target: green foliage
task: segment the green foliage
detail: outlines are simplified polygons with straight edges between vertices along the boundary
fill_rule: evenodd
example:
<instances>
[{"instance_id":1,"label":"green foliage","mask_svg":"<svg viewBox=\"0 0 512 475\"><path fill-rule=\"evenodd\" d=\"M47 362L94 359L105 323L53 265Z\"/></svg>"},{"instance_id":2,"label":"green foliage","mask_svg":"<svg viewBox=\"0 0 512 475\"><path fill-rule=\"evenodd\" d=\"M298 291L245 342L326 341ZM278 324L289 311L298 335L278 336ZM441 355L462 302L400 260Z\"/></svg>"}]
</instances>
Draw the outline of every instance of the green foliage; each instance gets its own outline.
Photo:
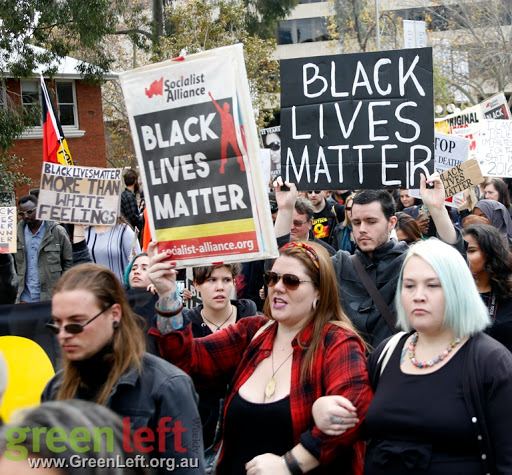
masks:
<instances>
[{"instance_id":1,"label":"green foliage","mask_svg":"<svg viewBox=\"0 0 512 475\"><path fill-rule=\"evenodd\" d=\"M96 80L101 77L104 71L108 70L114 58L105 44L105 36L114 32L118 21L118 17L130 2L125 0L3 0L0 4L0 61L2 65L2 72L8 71L15 77L29 77L39 64L45 65L46 74L53 75L60 58L73 53L75 57L91 63L82 70L86 79ZM40 46L47 51L34 50L30 45Z\"/></svg>"},{"instance_id":2,"label":"green foliage","mask_svg":"<svg viewBox=\"0 0 512 475\"><path fill-rule=\"evenodd\" d=\"M245 13L244 21L248 31L252 35L256 35L265 38L273 38L275 30L279 21L285 19L288 14L292 11L295 6L299 4L300 0L244 0L243 3L245 8L241 13Z\"/></svg>"},{"instance_id":3,"label":"green foliage","mask_svg":"<svg viewBox=\"0 0 512 475\"><path fill-rule=\"evenodd\" d=\"M0 190L5 191L13 191L15 187L30 183L31 179L19 171L22 167L24 159L8 153L13 145L14 140L20 137L25 127L23 115L19 109L17 110L12 108L4 109L0 109Z\"/></svg>"},{"instance_id":4,"label":"green foliage","mask_svg":"<svg viewBox=\"0 0 512 475\"><path fill-rule=\"evenodd\" d=\"M215 1L191 0L180 4L175 4L167 10L167 19L172 28L173 35L166 37L162 40L162 56L167 59L178 56L183 49L189 54L223 46L239 43L243 43L246 67L254 110L257 111L256 119L258 126L263 127L273 117L263 110L275 107L279 85L278 61L271 59L275 48L275 39L264 39L248 31L245 16L246 9L243 1Z\"/></svg>"}]
</instances>

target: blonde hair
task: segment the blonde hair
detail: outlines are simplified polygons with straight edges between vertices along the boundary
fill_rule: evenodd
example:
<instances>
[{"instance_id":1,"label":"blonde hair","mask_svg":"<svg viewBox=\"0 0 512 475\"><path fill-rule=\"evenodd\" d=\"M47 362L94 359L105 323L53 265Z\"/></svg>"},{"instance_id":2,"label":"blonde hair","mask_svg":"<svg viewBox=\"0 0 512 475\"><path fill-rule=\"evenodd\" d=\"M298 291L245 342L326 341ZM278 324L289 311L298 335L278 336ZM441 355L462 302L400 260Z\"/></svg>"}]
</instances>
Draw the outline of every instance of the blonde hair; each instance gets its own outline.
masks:
<instances>
[{"instance_id":1,"label":"blonde hair","mask_svg":"<svg viewBox=\"0 0 512 475\"><path fill-rule=\"evenodd\" d=\"M93 402L100 404L105 404L112 389L123 373L130 367L134 367L140 370L142 358L145 351L145 338L142 328L142 319L132 311L125 294L123 287L113 272L105 266L91 263L85 263L73 267L60 278L53 291L54 295L62 292L81 289L91 292L95 297L100 308L105 308L116 303L121 306L122 316L119 322L119 327L115 329L112 343L113 351L111 362L112 367L107 379ZM82 380L79 370L74 363L63 356L63 379L57 393L56 400L73 399Z\"/></svg>"}]
</instances>

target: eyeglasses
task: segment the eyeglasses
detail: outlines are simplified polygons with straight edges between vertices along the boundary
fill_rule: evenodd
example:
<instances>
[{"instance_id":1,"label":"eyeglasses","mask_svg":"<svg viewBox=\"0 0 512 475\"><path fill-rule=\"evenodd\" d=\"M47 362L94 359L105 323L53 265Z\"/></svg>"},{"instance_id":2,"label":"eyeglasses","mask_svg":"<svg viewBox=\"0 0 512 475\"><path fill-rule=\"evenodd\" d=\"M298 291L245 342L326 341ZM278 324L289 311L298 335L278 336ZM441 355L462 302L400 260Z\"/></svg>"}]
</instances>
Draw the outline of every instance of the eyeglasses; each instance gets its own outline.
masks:
<instances>
[{"instance_id":1,"label":"eyeglasses","mask_svg":"<svg viewBox=\"0 0 512 475\"><path fill-rule=\"evenodd\" d=\"M273 151L277 151L280 150L281 146L282 145L278 142L273 142L268 145L268 148Z\"/></svg>"},{"instance_id":2,"label":"eyeglasses","mask_svg":"<svg viewBox=\"0 0 512 475\"><path fill-rule=\"evenodd\" d=\"M293 221L293 226L297 228L302 226L309 221Z\"/></svg>"},{"instance_id":3,"label":"eyeglasses","mask_svg":"<svg viewBox=\"0 0 512 475\"><path fill-rule=\"evenodd\" d=\"M18 213L19 216L31 215L32 214L36 211L37 208L36 207L30 210L22 211L24 210L19 210Z\"/></svg>"},{"instance_id":4,"label":"eyeglasses","mask_svg":"<svg viewBox=\"0 0 512 475\"><path fill-rule=\"evenodd\" d=\"M288 290L296 290L300 284L304 282L316 283L311 280L302 280L297 276L293 274L286 274L280 275L274 272L266 272L264 275L264 282L268 287L272 287L278 283L281 278L284 285Z\"/></svg>"},{"instance_id":5,"label":"eyeglasses","mask_svg":"<svg viewBox=\"0 0 512 475\"><path fill-rule=\"evenodd\" d=\"M61 329L64 329L67 333L76 334L82 333L85 326L86 326L105 312L112 307L115 303L111 303L111 304L96 315L86 322L82 324L78 323L74 323L68 324L60 328L58 325L50 323L46 323L45 328L50 332L56 335L60 333Z\"/></svg>"}]
</instances>

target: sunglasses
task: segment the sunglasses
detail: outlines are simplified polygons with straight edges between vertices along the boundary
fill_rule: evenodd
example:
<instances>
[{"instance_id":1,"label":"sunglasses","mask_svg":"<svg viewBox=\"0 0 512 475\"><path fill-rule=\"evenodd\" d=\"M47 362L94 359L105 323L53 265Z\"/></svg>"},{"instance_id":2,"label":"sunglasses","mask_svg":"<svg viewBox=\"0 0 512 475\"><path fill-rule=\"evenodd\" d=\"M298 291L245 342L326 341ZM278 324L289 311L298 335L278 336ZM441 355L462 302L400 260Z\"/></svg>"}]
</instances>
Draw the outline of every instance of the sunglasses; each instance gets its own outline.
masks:
<instances>
[{"instance_id":1,"label":"sunglasses","mask_svg":"<svg viewBox=\"0 0 512 475\"><path fill-rule=\"evenodd\" d=\"M311 191L307 191L308 194L319 194L323 193L321 191L313 190Z\"/></svg>"},{"instance_id":2,"label":"sunglasses","mask_svg":"<svg viewBox=\"0 0 512 475\"><path fill-rule=\"evenodd\" d=\"M273 151L277 151L280 150L281 146L282 145L278 142L273 142L268 145L268 148Z\"/></svg>"},{"instance_id":3,"label":"sunglasses","mask_svg":"<svg viewBox=\"0 0 512 475\"><path fill-rule=\"evenodd\" d=\"M293 226L297 228L302 226L309 221L293 221Z\"/></svg>"},{"instance_id":4,"label":"sunglasses","mask_svg":"<svg viewBox=\"0 0 512 475\"><path fill-rule=\"evenodd\" d=\"M297 276L293 274L286 274L280 275L274 272L266 272L264 275L264 282L268 287L272 287L278 283L281 278L284 285L288 290L295 290L299 287L301 283L306 282L316 283L311 280L302 280Z\"/></svg>"},{"instance_id":5,"label":"sunglasses","mask_svg":"<svg viewBox=\"0 0 512 475\"><path fill-rule=\"evenodd\" d=\"M29 215L33 214L36 210L38 208L32 208L34 209L23 211L24 210L19 210L18 213L19 216Z\"/></svg>"},{"instance_id":6,"label":"sunglasses","mask_svg":"<svg viewBox=\"0 0 512 475\"><path fill-rule=\"evenodd\" d=\"M96 315L86 322L82 324L78 323L74 323L68 324L60 328L58 325L50 323L46 323L45 328L50 332L56 335L60 333L61 329L64 329L67 333L74 334L78 334L82 333L85 326L86 326L105 312L112 307L115 303L112 303Z\"/></svg>"}]
</instances>

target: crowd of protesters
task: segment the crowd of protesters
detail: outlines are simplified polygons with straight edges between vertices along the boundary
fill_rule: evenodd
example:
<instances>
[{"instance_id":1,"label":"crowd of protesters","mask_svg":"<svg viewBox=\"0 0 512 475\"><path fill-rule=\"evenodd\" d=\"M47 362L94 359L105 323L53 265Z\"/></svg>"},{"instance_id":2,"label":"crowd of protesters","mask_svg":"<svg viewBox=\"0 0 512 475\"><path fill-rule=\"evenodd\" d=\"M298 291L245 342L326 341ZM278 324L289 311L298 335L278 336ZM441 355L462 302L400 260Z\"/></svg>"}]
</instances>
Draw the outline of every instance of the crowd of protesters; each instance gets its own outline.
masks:
<instances>
[{"instance_id":1,"label":"crowd of protesters","mask_svg":"<svg viewBox=\"0 0 512 475\"><path fill-rule=\"evenodd\" d=\"M194 267L193 287L203 303L185 308L183 291L178 288L176 263L167 252L158 253L155 244L143 245L144 207L136 171L127 171L119 221L110 229L64 225L36 219L37 196L27 195L18 200L17 254L0 254L1 304L27 304L51 299L52 311L46 328L56 336L61 352L59 372L47 384L40 408L25 416L28 425L69 414L74 419L81 408L86 416L95 412L92 404L66 406L72 399L103 405L105 423L117 428L116 437L123 437L122 459L139 455L145 460L172 459L175 473L264 474L334 473L339 474L466 473L512 473L512 410L509 402L512 397L512 222L509 190L505 181L495 177L470 190L448 207L440 175L422 176L418 198L406 190L354 190L297 192L295 185L276 179L270 201L280 256L273 261ZM16 422L0 431L0 470L13 468L8 435ZM133 293L145 294L152 309L140 318L126 297ZM52 456L27 444L23 446L35 458ZM153 465L156 473L168 473L170 464ZM153 473L143 469L129 473Z\"/></svg>"}]
</instances>

